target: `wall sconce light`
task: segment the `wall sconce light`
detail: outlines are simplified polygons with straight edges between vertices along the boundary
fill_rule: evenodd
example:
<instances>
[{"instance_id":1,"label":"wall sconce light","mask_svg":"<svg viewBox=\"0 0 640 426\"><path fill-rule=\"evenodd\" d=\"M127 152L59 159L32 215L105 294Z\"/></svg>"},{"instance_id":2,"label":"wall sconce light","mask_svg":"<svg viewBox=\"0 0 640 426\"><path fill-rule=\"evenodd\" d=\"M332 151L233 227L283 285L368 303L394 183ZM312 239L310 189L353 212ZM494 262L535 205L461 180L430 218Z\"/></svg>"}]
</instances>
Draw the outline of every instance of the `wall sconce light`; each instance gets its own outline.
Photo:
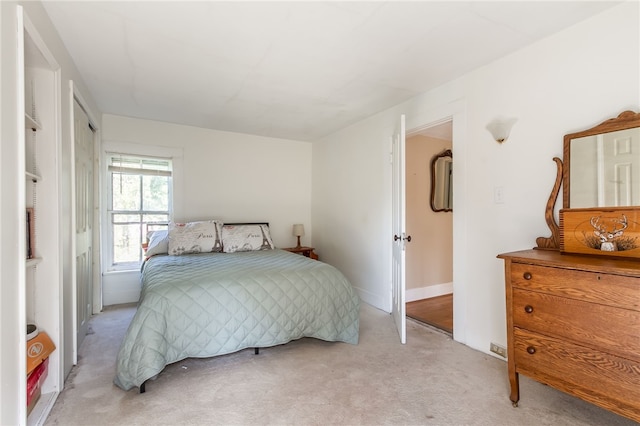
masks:
<instances>
[{"instance_id":1,"label":"wall sconce light","mask_svg":"<svg viewBox=\"0 0 640 426\"><path fill-rule=\"evenodd\" d=\"M296 248L300 248L301 246L300 237L305 235L304 226L303 224L294 224L293 226L292 235L297 237L297 244Z\"/></svg>"},{"instance_id":2,"label":"wall sconce light","mask_svg":"<svg viewBox=\"0 0 640 426\"><path fill-rule=\"evenodd\" d=\"M487 130L491 133L495 141L501 143L505 142L508 138L511 130L513 126L517 120L517 118L497 118L492 121L486 126Z\"/></svg>"}]
</instances>

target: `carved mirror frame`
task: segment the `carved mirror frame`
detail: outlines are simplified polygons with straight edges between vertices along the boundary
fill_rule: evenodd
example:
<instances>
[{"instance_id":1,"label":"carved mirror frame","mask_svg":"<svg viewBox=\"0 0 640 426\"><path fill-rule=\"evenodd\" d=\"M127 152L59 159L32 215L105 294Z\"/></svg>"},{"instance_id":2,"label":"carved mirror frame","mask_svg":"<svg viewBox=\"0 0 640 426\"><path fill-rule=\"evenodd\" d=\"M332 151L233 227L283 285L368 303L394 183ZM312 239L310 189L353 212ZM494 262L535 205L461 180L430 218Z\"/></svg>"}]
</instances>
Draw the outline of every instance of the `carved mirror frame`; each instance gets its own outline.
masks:
<instances>
[{"instance_id":1,"label":"carved mirror frame","mask_svg":"<svg viewBox=\"0 0 640 426\"><path fill-rule=\"evenodd\" d=\"M571 208L570 203L570 195L571 185L570 178L571 156L571 141L575 139L623 130L640 127L640 113L636 113L628 110L619 114L617 117L609 119L589 129L582 131L565 135L563 147L563 178L562 182L563 188L563 209Z\"/></svg>"},{"instance_id":2,"label":"carved mirror frame","mask_svg":"<svg viewBox=\"0 0 640 426\"><path fill-rule=\"evenodd\" d=\"M440 153L433 156L431 162L431 178L430 201L431 209L435 212L449 212L453 210L452 202L451 198L448 198L449 202L446 206L441 206L436 204L436 196L437 192L442 190L442 187L448 179L448 183L445 189L448 194L452 194L450 176L440 175L437 172L437 163L442 159L448 157L452 159L452 152L449 148Z\"/></svg>"},{"instance_id":3,"label":"carved mirror frame","mask_svg":"<svg viewBox=\"0 0 640 426\"><path fill-rule=\"evenodd\" d=\"M571 156L571 142L573 139L640 127L640 114L628 110L621 113L616 117L607 120L591 128L581 131L565 135L563 142L563 161L556 157L553 158L557 166L557 174L555 183L547 203L545 213L545 219L551 231L551 237L539 237L536 239L537 247L535 248L558 250L560 249L560 228L557 223L554 215L555 205L560 191L561 185L563 190L563 209L570 209L570 191L571 185L570 178ZM640 209L640 205L635 207Z\"/></svg>"}]
</instances>

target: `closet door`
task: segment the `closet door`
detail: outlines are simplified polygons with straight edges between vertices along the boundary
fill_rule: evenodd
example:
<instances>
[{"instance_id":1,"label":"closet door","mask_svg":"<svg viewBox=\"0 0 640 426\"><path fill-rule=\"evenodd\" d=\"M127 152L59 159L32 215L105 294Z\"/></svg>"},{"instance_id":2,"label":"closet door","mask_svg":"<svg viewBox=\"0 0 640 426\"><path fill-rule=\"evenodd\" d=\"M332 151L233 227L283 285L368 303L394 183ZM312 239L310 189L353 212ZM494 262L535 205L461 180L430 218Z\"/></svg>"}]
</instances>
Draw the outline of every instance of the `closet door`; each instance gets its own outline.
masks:
<instances>
[{"instance_id":1,"label":"closet door","mask_svg":"<svg viewBox=\"0 0 640 426\"><path fill-rule=\"evenodd\" d=\"M76 316L77 338L75 349L74 362L77 362L77 352L87 333L88 322L92 313L93 289L93 241L92 237L93 229L93 178L94 134L89 124L89 117L76 101L74 101L74 138L75 160L75 214L76 244L75 250L76 272Z\"/></svg>"}]
</instances>

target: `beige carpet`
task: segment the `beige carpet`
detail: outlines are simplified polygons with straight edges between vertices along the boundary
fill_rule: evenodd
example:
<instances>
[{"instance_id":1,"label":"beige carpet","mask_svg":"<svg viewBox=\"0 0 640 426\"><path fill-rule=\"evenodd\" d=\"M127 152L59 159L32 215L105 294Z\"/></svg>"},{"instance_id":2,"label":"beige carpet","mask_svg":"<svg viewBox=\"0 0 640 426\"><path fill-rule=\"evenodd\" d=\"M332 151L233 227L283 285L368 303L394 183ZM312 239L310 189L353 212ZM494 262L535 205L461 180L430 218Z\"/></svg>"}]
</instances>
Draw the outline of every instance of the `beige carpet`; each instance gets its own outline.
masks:
<instances>
[{"instance_id":1,"label":"beige carpet","mask_svg":"<svg viewBox=\"0 0 640 426\"><path fill-rule=\"evenodd\" d=\"M277 347L263 349L257 357L251 350L209 359L190 359L168 366L155 381L148 382L145 395L134 390L124 392L112 384L116 353L125 330L136 308L131 306L111 307L91 320L91 333L81 346L78 366L74 368L46 423L52 425L239 425L260 424L289 425L500 425L632 425L636 423L521 376L521 400L518 408L513 408L508 398L509 389L505 362L457 343L444 334L412 321L408 322L408 344L401 346L391 316L364 304L361 310L360 343L356 345L304 339Z\"/></svg>"}]
</instances>

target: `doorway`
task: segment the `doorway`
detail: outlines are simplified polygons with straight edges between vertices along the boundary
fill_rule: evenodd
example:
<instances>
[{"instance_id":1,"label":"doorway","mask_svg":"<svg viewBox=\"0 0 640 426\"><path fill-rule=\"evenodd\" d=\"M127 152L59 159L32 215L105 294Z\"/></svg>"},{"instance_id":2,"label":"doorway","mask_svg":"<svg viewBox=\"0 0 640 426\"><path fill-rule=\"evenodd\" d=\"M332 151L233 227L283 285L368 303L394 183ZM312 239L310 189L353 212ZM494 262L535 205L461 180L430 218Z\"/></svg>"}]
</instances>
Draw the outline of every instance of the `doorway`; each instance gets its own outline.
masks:
<instances>
[{"instance_id":1,"label":"doorway","mask_svg":"<svg viewBox=\"0 0 640 426\"><path fill-rule=\"evenodd\" d=\"M430 200L431 180L431 159L444 150L452 150L452 119L437 124L409 134L406 139L406 218L407 228L412 234L412 243L406 246L406 311L408 317L437 328L453 336L453 213L449 211L434 212L431 208Z\"/></svg>"}]
</instances>

